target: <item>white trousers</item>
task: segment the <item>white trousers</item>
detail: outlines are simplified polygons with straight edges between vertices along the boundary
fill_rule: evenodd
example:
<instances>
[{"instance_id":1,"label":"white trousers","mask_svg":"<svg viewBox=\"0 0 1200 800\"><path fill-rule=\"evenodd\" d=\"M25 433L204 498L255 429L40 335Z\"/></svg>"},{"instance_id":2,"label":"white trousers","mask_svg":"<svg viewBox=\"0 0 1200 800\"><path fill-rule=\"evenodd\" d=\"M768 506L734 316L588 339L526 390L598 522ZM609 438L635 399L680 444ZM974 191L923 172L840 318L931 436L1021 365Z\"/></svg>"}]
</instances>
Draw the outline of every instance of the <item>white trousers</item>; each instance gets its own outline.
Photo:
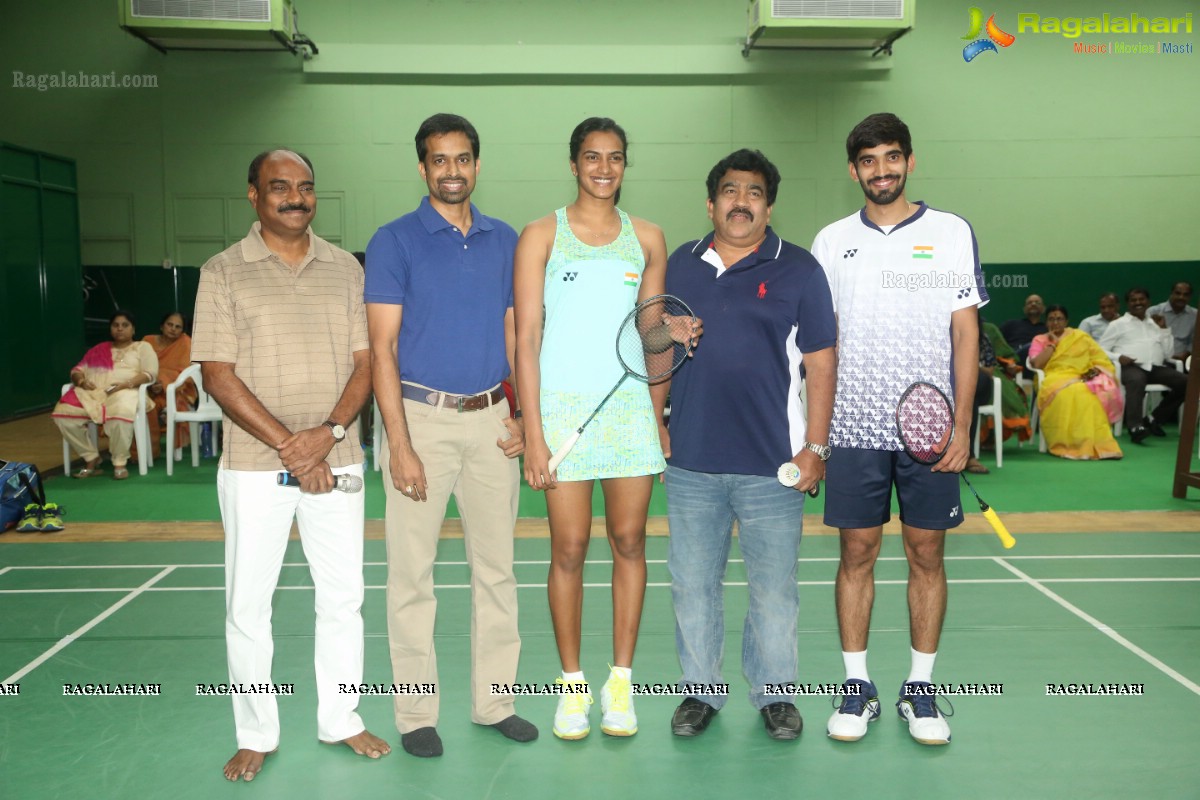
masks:
<instances>
[{"instance_id":1,"label":"white trousers","mask_svg":"<svg viewBox=\"0 0 1200 800\"><path fill-rule=\"evenodd\" d=\"M294 487L276 485L277 471L237 471L219 468L218 493L225 533L227 659L230 684L272 684L272 598L278 582L293 518L298 522L301 541L315 587L315 662L318 739L336 743L366 729L356 710L358 695L338 692L338 684L357 684L362 682L364 641L361 610L364 594L363 563L364 493L307 494ZM281 728L274 694L234 694L233 705L238 748L266 752L277 749ZM332 470L336 474L363 475L362 464Z\"/></svg>"}]
</instances>

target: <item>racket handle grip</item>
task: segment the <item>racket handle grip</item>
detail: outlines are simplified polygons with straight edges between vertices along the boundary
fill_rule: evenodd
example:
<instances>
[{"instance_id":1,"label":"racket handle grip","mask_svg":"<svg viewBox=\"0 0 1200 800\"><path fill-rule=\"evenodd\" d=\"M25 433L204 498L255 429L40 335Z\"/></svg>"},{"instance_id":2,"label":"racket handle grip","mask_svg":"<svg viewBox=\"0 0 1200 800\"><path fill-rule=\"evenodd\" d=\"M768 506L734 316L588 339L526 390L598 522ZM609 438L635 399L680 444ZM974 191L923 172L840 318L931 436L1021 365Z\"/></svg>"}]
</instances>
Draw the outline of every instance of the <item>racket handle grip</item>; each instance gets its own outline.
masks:
<instances>
[{"instance_id":1,"label":"racket handle grip","mask_svg":"<svg viewBox=\"0 0 1200 800\"><path fill-rule=\"evenodd\" d=\"M1004 548L1009 549L1015 545L1015 540L993 509L990 507L983 511L984 516L1000 539Z\"/></svg>"},{"instance_id":2,"label":"racket handle grip","mask_svg":"<svg viewBox=\"0 0 1200 800\"><path fill-rule=\"evenodd\" d=\"M561 463L569 453L580 437L581 431L575 431L558 449L552 456L549 462L548 467L550 473L554 473Z\"/></svg>"}]
</instances>

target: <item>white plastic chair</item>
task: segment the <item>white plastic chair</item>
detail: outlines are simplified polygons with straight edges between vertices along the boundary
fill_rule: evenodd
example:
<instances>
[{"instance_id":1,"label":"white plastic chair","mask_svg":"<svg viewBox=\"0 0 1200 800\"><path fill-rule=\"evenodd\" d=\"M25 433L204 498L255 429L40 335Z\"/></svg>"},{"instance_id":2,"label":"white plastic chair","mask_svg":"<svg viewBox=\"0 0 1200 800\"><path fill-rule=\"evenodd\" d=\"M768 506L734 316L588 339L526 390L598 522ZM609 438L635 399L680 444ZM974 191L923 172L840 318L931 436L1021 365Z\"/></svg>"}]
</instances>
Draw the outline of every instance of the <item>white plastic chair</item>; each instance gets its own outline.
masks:
<instances>
[{"instance_id":1,"label":"white plastic chair","mask_svg":"<svg viewBox=\"0 0 1200 800\"><path fill-rule=\"evenodd\" d=\"M138 454L138 471L140 475L146 475L149 467L153 465L153 458L150 446L150 434L147 415L147 394L148 384L141 384L138 388L138 401L133 424L134 441ZM70 475L71 455L69 443L62 439L64 472ZM88 425L90 438L97 450L99 437L98 426L90 421ZM73 386L72 382L62 385L61 395L65 395Z\"/></svg>"},{"instance_id":2,"label":"white plastic chair","mask_svg":"<svg viewBox=\"0 0 1200 800\"><path fill-rule=\"evenodd\" d=\"M996 457L996 468L1002 467L1004 431L1003 427L1001 393L1001 378L997 375L992 375L993 400L990 404L980 405L977 414L978 418L973 445L974 458L979 459L982 422L985 417L990 415L993 419Z\"/></svg>"},{"instance_id":3,"label":"white plastic chair","mask_svg":"<svg viewBox=\"0 0 1200 800\"><path fill-rule=\"evenodd\" d=\"M1145 417L1149 416L1150 400L1151 393L1162 395L1170 391L1169 387L1164 384L1159 384L1147 384L1143 397L1142 416ZM1183 362L1177 359L1168 359L1168 365L1172 366L1182 373L1186 372L1185 366ZM1182 404L1180 407L1178 420L1182 421Z\"/></svg>"},{"instance_id":4,"label":"white plastic chair","mask_svg":"<svg viewBox=\"0 0 1200 800\"><path fill-rule=\"evenodd\" d=\"M199 467L199 422L213 422L213 442L219 442L219 429L222 418L222 410L213 398L204 390L200 364L194 363L183 370L174 382L166 387L166 469L168 477L173 475L175 439L176 423L188 422L190 431L192 462L193 467ZM176 391L189 379L193 380L198 390L198 406L192 411L177 411L176 406Z\"/></svg>"}]
</instances>

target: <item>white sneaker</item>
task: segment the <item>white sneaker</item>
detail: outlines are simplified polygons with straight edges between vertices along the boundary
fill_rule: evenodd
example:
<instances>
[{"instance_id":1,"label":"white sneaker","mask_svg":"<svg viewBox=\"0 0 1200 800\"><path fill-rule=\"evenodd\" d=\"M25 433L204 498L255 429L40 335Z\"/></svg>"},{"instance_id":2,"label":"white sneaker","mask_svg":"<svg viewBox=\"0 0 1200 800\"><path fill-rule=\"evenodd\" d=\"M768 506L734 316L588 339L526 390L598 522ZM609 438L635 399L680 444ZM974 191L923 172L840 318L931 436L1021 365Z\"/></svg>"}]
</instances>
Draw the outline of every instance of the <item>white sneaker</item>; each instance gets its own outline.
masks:
<instances>
[{"instance_id":1,"label":"white sneaker","mask_svg":"<svg viewBox=\"0 0 1200 800\"><path fill-rule=\"evenodd\" d=\"M633 704L631 681L618 675L610 666L610 676L602 688L601 697L602 715L602 732L611 736L631 736L637 733L638 729L637 719Z\"/></svg>"},{"instance_id":2,"label":"white sneaker","mask_svg":"<svg viewBox=\"0 0 1200 800\"><path fill-rule=\"evenodd\" d=\"M929 745L944 745L950 742L950 731L946 718L937 704L933 685L925 682L906 682L902 687L896 706L900 717L907 721L910 734L918 743ZM953 714L952 706L949 713Z\"/></svg>"},{"instance_id":3,"label":"white sneaker","mask_svg":"<svg viewBox=\"0 0 1200 800\"><path fill-rule=\"evenodd\" d=\"M840 741L857 741L867 734L869 723L879 718L881 713L881 707L875 685L868 681L853 679L845 682L842 686L843 694L838 708L831 717L827 725L827 736Z\"/></svg>"},{"instance_id":4,"label":"white sneaker","mask_svg":"<svg viewBox=\"0 0 1200 800\"><path fill-rule=\"evenodd\" d=\"M562 687L554 719L553 732L559 739L576 740L584 738L590 733L589 709L593 702L587 682L567 682L561 676L555 680L555 684Z\"/></svg>"}]
</instances>

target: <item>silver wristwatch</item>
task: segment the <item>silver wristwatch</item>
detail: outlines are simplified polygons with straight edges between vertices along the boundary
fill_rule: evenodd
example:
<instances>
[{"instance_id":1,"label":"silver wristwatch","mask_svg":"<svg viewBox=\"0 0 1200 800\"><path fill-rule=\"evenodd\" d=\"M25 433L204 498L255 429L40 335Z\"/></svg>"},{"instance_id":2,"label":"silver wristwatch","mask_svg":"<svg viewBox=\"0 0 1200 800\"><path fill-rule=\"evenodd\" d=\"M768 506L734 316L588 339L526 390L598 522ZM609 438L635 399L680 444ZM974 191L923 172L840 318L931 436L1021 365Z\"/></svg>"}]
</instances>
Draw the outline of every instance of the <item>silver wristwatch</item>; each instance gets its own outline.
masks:
<instances>
[{"instance_id":1,"label":"silver wristwatch","mask_svg":"<svg viewBox=\"0 0 1200 800\"><path fill-rule=\"evenodd\" d=\"M818 455L818 456L822 462L828 461L832 453L832 448L828 445L819 445L806 441L803 446L806 449Z\"/></svg>"},{"instance_id":2,"label":"silver wristwatch","mask_svg":"<svg viewBox=\"0 0 1200 800\"><path fill-rule=\"evenodd\" d=\"M329 428L336 442L342 442L346 437L346 432L345 427L330 420L326 420L323 424Z\"/></svg>"}]
</instances>

